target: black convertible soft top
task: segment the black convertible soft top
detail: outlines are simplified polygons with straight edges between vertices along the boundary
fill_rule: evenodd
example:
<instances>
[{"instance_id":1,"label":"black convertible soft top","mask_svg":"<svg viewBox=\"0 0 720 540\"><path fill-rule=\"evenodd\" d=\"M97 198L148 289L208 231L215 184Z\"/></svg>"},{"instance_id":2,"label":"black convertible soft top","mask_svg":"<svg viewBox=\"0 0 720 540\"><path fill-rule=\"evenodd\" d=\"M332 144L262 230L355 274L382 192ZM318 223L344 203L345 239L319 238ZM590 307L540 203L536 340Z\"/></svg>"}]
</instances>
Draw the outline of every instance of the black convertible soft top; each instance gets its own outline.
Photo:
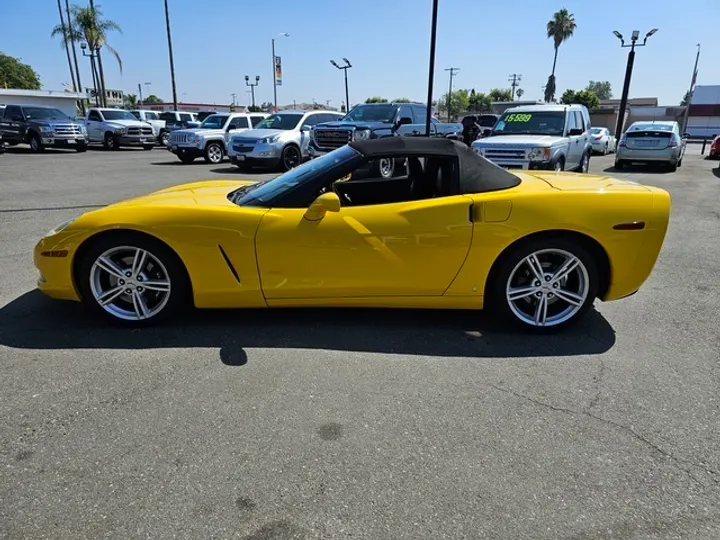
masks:
<instances>
[{"instance_id":1,"label":"black convertible soft top","mask_svg":"<svg viewBox=\"0 0 720 540\"><path fill-rule=\"evenodd\" d=\"M438 138L396 136L376 139L350 142L349 146L368 158L376 158L392 156L439 156L456 157L459 163L460 193L465 194L486 192L507 189L519 185L521 181L519 177L498 166L478 155L465 144L446 138Z\"/></svg>"}]
</instances>

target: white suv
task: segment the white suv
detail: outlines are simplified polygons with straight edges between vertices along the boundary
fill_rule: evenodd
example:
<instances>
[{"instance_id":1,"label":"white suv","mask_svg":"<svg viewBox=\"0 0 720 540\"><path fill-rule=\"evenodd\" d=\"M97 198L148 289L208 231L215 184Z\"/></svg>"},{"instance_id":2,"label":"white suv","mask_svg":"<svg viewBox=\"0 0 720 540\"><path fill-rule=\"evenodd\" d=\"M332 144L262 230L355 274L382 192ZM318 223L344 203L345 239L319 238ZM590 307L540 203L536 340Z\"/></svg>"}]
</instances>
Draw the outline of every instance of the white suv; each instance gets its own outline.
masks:
<instances>
[{"instance_id":1,"label":"white suv","mask_svg":"<svg viewBox=\"0 0 720 540\"><path fill-rule=\"evenodd\" d=\"M249 130L264 119L268 115L263 113L217 113L209 116L203 120L199 127L190 129L183 129L170 132L167 144L168 150L175 154L184 164L192 163L197 157L203 157L207 163L216 164L221 162L226 154L226 146L230 136L239 132Z\"/></svg>"}]
</instances>

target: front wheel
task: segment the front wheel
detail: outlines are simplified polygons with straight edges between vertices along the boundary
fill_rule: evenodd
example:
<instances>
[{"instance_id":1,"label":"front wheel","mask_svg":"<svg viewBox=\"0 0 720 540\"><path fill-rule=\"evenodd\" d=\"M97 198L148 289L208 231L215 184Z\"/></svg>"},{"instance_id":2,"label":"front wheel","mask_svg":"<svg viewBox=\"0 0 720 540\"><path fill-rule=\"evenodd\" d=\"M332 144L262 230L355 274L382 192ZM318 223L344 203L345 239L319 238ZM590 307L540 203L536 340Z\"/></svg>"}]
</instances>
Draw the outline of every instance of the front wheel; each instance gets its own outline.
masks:
<instances>
[{"instance_id":1,"label":"front wheel","mask_svg":"<svg viewBox=\"0 0 720 540\"><path fill-rule=\"evenodd\" d=\"M219 164L222 160L224 156L223 148L221 144L217 142L209 142L205 149L205 153L204 158L206 163L213 164Z\"/></svg>"},{"instance_id":2,"label":"front wheel","mask_svg":"<svg viewBox=\"0 0 720 540\"><path fill-rule=\"evenodd\" d=\"M148 151L153 150L154 146L155 145L144 145L143 148L143 150Z\"/></svg>"},{"instance_id":3,"label":"front wheel","mask_svg":"<svg viewBox=\"0 0 720 540\"><path fill-rule=\"evenodd\" d=\"M587 153L584 153L580 164L578 170L578 172L585 174L587 174L589 170L590 158L590 152L585 152Z\"/></svg>"},{"instance_id":4,"label":"front wheel","mask_svg":"<svg viewBox=\"0 0 720 540\"><path fill-rule=\"evenodd\" d=\"M110 132L105 134L103 141L103 147L108 150L114 151L119 149L119 145L117 140L114 134Z\"/></svg>"},{"instance_id":5,"label":"front wheel","mask_svg":"<svg viewBox=\"0 0 720 540\"><path fill-rule=\"evenodd\" d=\"M44 145L42 144L42 140L38 134L33 134L31 137L29 142L31 151L35 153L39 153L44 151Z\"/></svg>"},{"instance_id":6,"label":"front wheel","mask_svg":"<svg viewBox=\"0 0 720 540\"><path fill-rule=\"evenodd\" d=\"M170 248L156 240L133 234L123 234L99 239L90 246L80 263L78 276L83 303L92 311L114 322L138 326L146 325L172 315L188 305L189 289L187 277L180 259Z\"/></svg>"},{"instance_id":7,"label":"front wheel","mask_svg":"<svg viewBox=\"0 0 720 540\"><path fill-rule=\"evenodd\" d=\"M190 164L194 162L195 158L195 157L184 155L178 155L178 157L183 164Z\"/></svg>"},{"instance_id":8,"label":"front wheel","mask_svg":"<svg viewBox=\"0 0 720 540\"><path fill-rule=\"evenodd\" d=\"M88 148L88 145L85 143L81 143L76 145L76 152L81 153L86 152Z\"/></svg>"},{"instance_id":9,"label":"front wheel","mask_svg":"<svg viewBox=\"0 0 720 540\"><path fill-rule=\"evenodd\" d=\"M287 146L283 149L280 161L280 165L283 171L287 171L300 165L302 161L302 156L300 150L297 146L291 144Z\"/></svg>"},{"instance_id":10,"label":"front wheel","mask_svg":"<svg viewBox=\"0 0 720 540\"><path fill-rule=\"evenodd\" d=\"M382 178L388 179L393 177L395 170L395 159L391 158L381 158L376 160L373 174Z\"/></svg>"},{"instance_id":11,"label":"front wheel","mask_svg":"<svg viewBox=\"0 0 720 540\"><path fill-rule=\"evenodd\" d=\"M592 305L597 294L598 282L597 268L594 259L576 242L562 238L548 237L525 242L503 256L488 285L489 307L504 318L528 329L544 331L566 327L580 319Z\"/></svg>"}]
</instances>

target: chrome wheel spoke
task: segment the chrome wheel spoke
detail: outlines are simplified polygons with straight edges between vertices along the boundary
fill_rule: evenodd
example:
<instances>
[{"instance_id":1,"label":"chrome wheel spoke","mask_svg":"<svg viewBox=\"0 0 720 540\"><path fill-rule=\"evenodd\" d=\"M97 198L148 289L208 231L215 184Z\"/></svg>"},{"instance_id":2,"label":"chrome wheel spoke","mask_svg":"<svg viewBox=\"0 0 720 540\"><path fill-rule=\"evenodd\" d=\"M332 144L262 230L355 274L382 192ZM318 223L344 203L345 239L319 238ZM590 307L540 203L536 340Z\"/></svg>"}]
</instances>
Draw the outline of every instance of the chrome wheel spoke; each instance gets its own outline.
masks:
<instances>
[{"instance_id":1,"label":"chrome wheel spoke","mask_svg":"<svg viewBox=\"0 0 720 540\"><path fill-rule=\"evenodd\" d=\"M537 326L545 326L547 318L547 297L544 295L539 298L535 307L535 312L533 317L534 321Z\"/></svg>"},{"instance_id":2,"label":"chrome wheel spoke","mask_svg":"<svg viewBox=\"0 0 720 540\"><path fill-rule=\"evenodd\" d=\"M535 254L530 254L524 261L531 271L535 279L536 279L542 283L543 281L543 276L544 272L542 266L538 260Z\"/></svg>"},{"instance_id":3,"label":"chrome wheel spoke","mask_svg":"<svg viewBox=\"0 0 720 540\"><path fill-rule=\"evenodd\" d=\"M568 277L571 272L577 268L581 261L576 257L571 255L559 269L554 273L550 282L552 284L556 283L563 279Z\"/></svg>"},{"instance_id":4,"label":"chrome wheel spoke","mask_svg":"<svg viewBox=\"0 0 720 540\"><path fill-rule=\"evenodd\" d=\"M584 297L578 294L568 290L562 289L554 289L554 292L557 297L571 305L578 307L582 305L585 299Z\"/></svg>"},{"instance_id":5,"label":"chrome wheel spoke","mask_svg":"<svg viewBox=\"0 0 720 540\"><path fill-rule=\"evenodd\" d=\"M144 298L142 294L134 290L132 294L133 306L138 319L144 319L148 317L149 310Z\"/></svg>"},{"instance_id":6,"label":"chrome wheel spoke","mask_svg":"<svg viewBox=\"0 0 720 540\"><path fill-rule=\"evenodd\" d=\"M131 272L133 277L137 277L145 265L146 260L147 256L147 252L141 249L137 249L134 256L132 266Z\"/></svg>"},{"instance_id":7,"label":"chrome wheel spoke","mask_svg":"<svg viewBox=\"0 0 720 540\"><path fill-rule=\"evenodd\" d=\"M141 283L141 286L148 290L163 292L170 292L170 282L162 280L149 280Z\"/></svg>"},{"instance_id":8,"label":"chrome wheel spoke","mask_svg":"<svg viewBox=\"0 0 720 540\"><path fill-rule=\"evenodd\" d=\"M95 263L99 268L113 276L120 278L124 278L125 276L124 271L115 263L107 257L99 257Z\"/></svg>"},{"instance_id":9,"label":"chrome wheel spoke","mask_svg":"<svg viewBox=\"0 0 720 540\"><path fill-rule=\"evenodd\" d=\"M538 291L538 287L519 287L517 288L512 288L508 290L507 294L509 301L515 301L531 296Z\"/></svg>"},{"instance_id":10,"label":"chrome wheel spoke","mask_svg":"<svg viewBox=\"0 0 720 540\"><path fill-rule=\"evenodd\" d=\"M110 303L123 294L125 287L123 286L118 286L102 293L101 295L97 297L97 301L102 305L106 305Z\"/></svg>"}]
</instances>

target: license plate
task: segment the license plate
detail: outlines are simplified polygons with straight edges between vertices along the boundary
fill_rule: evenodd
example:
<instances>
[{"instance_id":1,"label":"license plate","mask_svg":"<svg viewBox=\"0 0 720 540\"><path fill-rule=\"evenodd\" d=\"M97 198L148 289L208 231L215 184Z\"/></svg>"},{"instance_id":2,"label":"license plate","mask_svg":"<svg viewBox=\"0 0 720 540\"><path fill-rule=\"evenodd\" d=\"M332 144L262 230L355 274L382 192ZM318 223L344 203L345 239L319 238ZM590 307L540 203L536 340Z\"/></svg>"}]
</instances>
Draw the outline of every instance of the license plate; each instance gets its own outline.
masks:
<instances>
[{"instance_id":1,"label":"license plate","mask_svg":"<svg viewBox=\"0 0 720 540\"><path fill-rule=\"evenodd\" d=\"M245 160L245 156L244 155L240 155L236 157L237 161L243 161Z\"/></svg>"},{"instance_id":2,"label":"license plate","mask_svg":"<svg viewBox=\"0 0 720 540\"><path fill-rule=\"evenodd\" d=\"M172 145L172 149L173 151L177 151L178 150L178 146L176 145Z\"/></svg>"},{"instance_id":3,"label":"license plate","mask_svg":"<svg viewBox=\"0 0 720 540\"><path fill-rule=\"evenodd\" d=\"M145 139L140 139L140 143L143 144L141 143L145 143L148 141Z\"/></svg>"},{"instance_id":4,"label":"license plate","mask_svg":"<svg viewBox=\"0 0 720 540\"><path fill-rule=\"evenodd\" d=\"M68 139L67 142L69 144L75 144L75 139Z\"/></svg>"}]
</instances>

